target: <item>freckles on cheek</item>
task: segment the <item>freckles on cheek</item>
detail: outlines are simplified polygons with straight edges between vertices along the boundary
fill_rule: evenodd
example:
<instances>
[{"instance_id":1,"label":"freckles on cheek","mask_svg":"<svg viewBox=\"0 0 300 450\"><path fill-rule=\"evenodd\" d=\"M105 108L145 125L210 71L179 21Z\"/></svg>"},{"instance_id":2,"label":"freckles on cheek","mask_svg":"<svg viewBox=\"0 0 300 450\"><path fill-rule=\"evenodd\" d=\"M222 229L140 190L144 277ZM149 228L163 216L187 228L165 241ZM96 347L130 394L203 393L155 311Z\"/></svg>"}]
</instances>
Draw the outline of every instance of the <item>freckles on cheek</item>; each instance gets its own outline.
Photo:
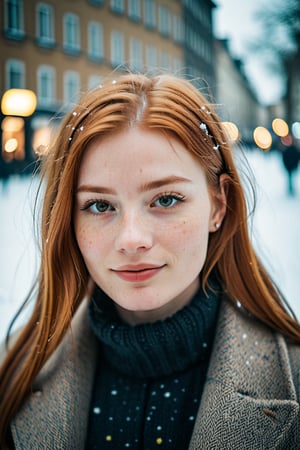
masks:
<instances>
[{"instance_id":1,"label":"freckles on cheek","mask_svg":"<svg viewBox=\"0 0 300 450\"><path fill-rule=\"evenodd\" d=\"M181 247L182 251L189 252L191 256L199 253L199 248L203 252L207 245L208 237L208 224L201 221L186 220L176 227L174 227L173 232L170 233L170 237L172 237L172 240L177 247Z\"/></svg>"},{"instance_id":2,"label":"freckles on cheek","mask_svg":"<svg viewBox=\"0 0 300 450\"><path fill-rule=\"evenodd\" d=\"M168 242L169 247L182 251L184 251L190 246L189 244L192 238L191 235L193 232L190 225L187 221L183 221L168 227L163 230L164 242ZM160 231L162 232L162 228Z\"/></svg>"},{"instance_id":3,"label":"freckles on cheek","mask_svg":"<svg viewBox=\"0 0 300 450\"><path fill-rule=\"evenodd\" d=\"M80 249L83 254L87 252L89 253L92 250L93 246L93 238L92 240L91 235L89 232L86 227L79 227L76 231L76 237L78 245Z\"/></svg>"}]
</instances>

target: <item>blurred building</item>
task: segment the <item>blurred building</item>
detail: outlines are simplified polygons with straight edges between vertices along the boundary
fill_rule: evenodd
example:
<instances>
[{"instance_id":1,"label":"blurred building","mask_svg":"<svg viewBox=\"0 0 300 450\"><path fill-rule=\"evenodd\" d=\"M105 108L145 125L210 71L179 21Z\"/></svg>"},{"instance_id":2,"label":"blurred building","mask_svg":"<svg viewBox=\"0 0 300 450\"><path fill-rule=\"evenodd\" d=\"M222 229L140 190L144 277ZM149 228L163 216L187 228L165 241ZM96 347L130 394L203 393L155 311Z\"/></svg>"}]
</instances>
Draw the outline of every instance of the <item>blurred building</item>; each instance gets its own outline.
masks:
<instances>
[{"instance_id":1,"label":"blurred building","mask_svg":"<svg viewBox=\"0 0 300 450\"><path fill-rule=\"evenodd\" d=\"M40 151L49 138L49 123L53 126L70 106L76 102L81 91L95 86L100 83L102 78L114 71L170 71L184 76L206 80L199 85L215 87L215 64L212 23L212 10L216 5L210 0L42 0L1 0L0 24L1 28L0 43L1 48L0 61L0 84L1 94L12 88L25 88L34 91L37 97L37 107L35 112L29 119L24 119L25 147L23 152L6 152L3 143L0 161L0 170L10 172L24 170L35 157L34 151ZM3 131L3 115L1 121Z\"/></svg>"},{"instance_id":2,"label":"blurred building","mask_svg":"<svg viewBox=\"0 0 300 450\"><path fill-rule=\"evenodd\" d=\"M260 125L266 126L269 122L269 117L267 109L260 104L244 72L242 60L234 59L230 53L228 39L215 40L216 70L216 85L218 108L218 113L223 120L233 122L237 125L243 142L253 144L253 130Z\"/></svg>"},{"instance_id":3,"label":"blurred building","mask_svg":"<svg viewBox=\"0 0 300 450\"><path fill-rule=\"evenodd\" d=\"M215 94L215 56L212 14L212 9L217 6L213 1L207 0L181 0L184 29L184 40L183 51L184 71L189 78L200 78L204 79L204 83L200 84L200 88L205 91L207 89L209 93Z\"/></svg>"},{"instance_id":4,"label":"blurred building","mask_svg":"<svg viewBox=\"0 0 300 450\"><path fill-rule=\"evenodd\" d=\"M286 114L289 125L291 125L294 123L300 123L300 32L297 32L296 39L297 49L294 54L289 57L285 62L286 67L287 79L286 106L287 112Z\"/></svg>"}]
</instances>

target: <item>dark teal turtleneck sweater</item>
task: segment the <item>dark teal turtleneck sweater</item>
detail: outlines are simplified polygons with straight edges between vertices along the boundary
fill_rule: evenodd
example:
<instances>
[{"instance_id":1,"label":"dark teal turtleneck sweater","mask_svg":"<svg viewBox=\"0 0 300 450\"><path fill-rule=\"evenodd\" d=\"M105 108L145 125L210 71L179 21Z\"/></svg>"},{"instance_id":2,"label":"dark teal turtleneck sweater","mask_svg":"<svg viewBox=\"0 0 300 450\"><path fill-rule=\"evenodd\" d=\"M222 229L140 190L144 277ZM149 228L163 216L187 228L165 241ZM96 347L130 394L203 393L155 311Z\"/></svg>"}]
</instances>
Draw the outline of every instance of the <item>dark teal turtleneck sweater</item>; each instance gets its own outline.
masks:
<instances>
[{"instance_id":1,"label":"dark teal turtleneck sweater","mask_svg":"<svg viewBox=\"0 0 300 450\"><path fill-rule=\"evenodd\" d=\"M130 449L151 450L156 448L184 450L188 447L200 401L208 365L216 324L218 305L218 296L210 293L208 297L200 290L188 305L166 320L132 326L125 323L118 316L113 303L103 292L97 290L90 304L90 324L99 341L99 360L96 373L89 420L86 449Z\"/></svg>"}]
</instances>

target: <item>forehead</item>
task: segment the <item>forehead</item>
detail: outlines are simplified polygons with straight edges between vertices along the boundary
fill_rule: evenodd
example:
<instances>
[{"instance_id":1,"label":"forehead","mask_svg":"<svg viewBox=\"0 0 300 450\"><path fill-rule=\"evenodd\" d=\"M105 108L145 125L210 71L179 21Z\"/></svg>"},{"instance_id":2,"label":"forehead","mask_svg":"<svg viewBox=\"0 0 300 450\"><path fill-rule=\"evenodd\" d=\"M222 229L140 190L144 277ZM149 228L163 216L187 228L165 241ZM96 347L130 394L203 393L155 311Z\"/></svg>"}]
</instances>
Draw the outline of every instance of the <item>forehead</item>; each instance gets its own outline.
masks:
<instances>
[{"instance_id":1,"label":"forehead","mask_svg":"<svg viewBox=\"0 0 300 450\"><path fill-rule=\"evenodd\" d=\"M97 170L102 174L106 170L118 170L121 166L131 167L140 171L147 172L159 167L171 167L176 166L183 169L189 166L197 166L198 169L201 168L199 161L181 142L170 135L159 131L146 130L138 128L129 128L120 132L103 137L95 137L87 146L84 153L81 164L80 173L87 170L93 172Z\"/></svg>"}]
</instances>

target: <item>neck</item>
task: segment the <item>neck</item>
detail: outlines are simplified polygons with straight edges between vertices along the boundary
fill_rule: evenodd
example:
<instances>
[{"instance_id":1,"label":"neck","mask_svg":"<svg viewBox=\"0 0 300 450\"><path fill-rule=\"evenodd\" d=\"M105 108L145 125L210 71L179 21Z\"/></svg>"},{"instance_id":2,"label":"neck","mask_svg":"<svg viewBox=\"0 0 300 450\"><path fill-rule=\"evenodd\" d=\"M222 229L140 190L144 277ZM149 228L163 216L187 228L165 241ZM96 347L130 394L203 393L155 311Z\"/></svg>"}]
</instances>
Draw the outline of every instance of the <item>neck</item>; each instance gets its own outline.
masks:
<instances>
[{"instance_id":1,"label":"neck","mask_svg":"<svg viewBox=\"0 0 300 450\"><path fill-rule=\"evenodd\" d=\"M120 318L126 323L130 325L136 325L146 323L151 323L171 317L173 315L184 307L188 305L198 290L200 284L198 276L191 285L190 285L182 292L176 297L165 304L159 308L151 310L132 311L124 308L119 305L115 304L115 307Z\"/></svg>"}]
</instances>

